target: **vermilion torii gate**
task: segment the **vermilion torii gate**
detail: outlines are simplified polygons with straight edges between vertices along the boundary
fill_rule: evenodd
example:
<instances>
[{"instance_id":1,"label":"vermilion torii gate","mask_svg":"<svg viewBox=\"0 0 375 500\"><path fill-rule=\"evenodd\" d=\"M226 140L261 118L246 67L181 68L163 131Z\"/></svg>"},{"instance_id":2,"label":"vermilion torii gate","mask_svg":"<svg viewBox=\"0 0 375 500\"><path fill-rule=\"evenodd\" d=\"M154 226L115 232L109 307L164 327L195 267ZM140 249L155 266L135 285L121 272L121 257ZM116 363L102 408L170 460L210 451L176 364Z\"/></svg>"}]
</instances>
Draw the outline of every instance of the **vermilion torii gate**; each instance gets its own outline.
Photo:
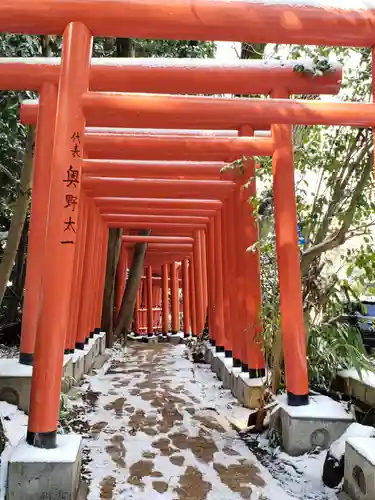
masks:
<instances>
[{"instance_id":1,"label":"vermilion torii gate","mask_svg":"<svg viewBox=\"0 0 375 500\"><path fill-rule=\"evenodd\" d=\"M109 90L132 90L130 79L123 77L125 69L127 75L129 69L134 76L134 81L153 82L146 90L150 91L183 92L187 91L185 78L180 77L187 70L195 85L191 91L236 93L243 92L268 92L273 86L272 75L292 92L318 93L322 91L335 93L339 87L338 83L341 79L341 71L337 70L317 80L306 78L299 74L293 73L293 65L279 63L271 65L255 63L249 61L243 62L239 65L226 65L225 69L213 61L206 62L162 60L156 65L142 60L136 65L129 64L129 60L116 60L111 65L101 60L93 62L93 86L104 84ZM31 362L36 328L35 310L38 310L40 270L39 260L34 264L33 256L38 254L32 251L34 240L38 246L45 227L45 212L43 208L47 195L42 184L48 181L49 173L39 168L34 181L34 195L38 201L33 204L30 241L29 262L26 287L31 290L25 301L23 328L28 333L22 337L21 361ZM42 102L47 101L48 95L43 99L43 83L56 83L58 79L57 59L32 59L36 72L29 72L30 66L23 61L12 59L2 63L7 65L7 71L2 73L6 76L3 85L7 88L17 88L21 79L27 87L41 90ZM222 141L222 146L228 149L224 157L229 160L238 158L242 153L247 152L246 145L227 137L231 135L231 131L225 131ZM207 151L210 142L210 132L198 131L200 135L204 134L204 143L198 139L196 143L189 137L189 151L193 149L194 143L200 148L200 153L212 158L213 153L217 151L217 143ZM26 106L22 110L22 119L26 122L36 122L36 105ZM175 130L174 135L183 137L187 132ZM191 164L189 169L197 171L196 164ZM236 78L228 78L229 70ZM168 176L164 164L163 177ZM145 70L151 78L144 79ZM173 171L173 164L169 164L169 171ZM199 173L203 172L203 165L200 165ZM96 67L100 72L94 77ZM112 133L116 133L116 129L109 129ZM178 149L172 154L180 154ZM48 113L46 105L42 108ZM96 163L92 168L99 168ZM166 155L162 151L162 159ZM219 152L220 159L224 156ZM158 135L164 131L158 130ZM44 149L46 157L48 152ZM130 153L128 147L126 154ZM37 216L33 217L35 211Z\"/></svg>"},{"instance_id":2,"label":"vermilion torii gate","mask_svg":"<svg viewBox=\"0 0 375 500\"><path fill-rule=\"evenodd\" d=\"M229 208L233 193L238 187L236 181L151 179L157 186L155 197L147 179L115 179L85 175L82 166L83 155L95 159L160 159L156 154L150 158L145 154L152 148L158 149L154 136L144 141L124 135L86 133L85 126L138 127L237 129L243 137L232 139L237 155L242 143L247 155L273 155L274 171L275 210L283 334L289 404L308 404L308 388L302 308L293 177L291 124L340 124L373 127L372 105L286 101L291 89L282 87L272 88L274 100L221 99L174 96L154 96L89 92L92 35L156 38L229 40L265 42L359 45L372 46L375 38L375 10L342 10L309 6L276 5L244 1L203 0L193 5L187 0L172 2L125 0L110 1L94 0L88 4L83 0L40 0L33 2L4 0L0 6L0 24L2 31L64 34L63 52L58 88L50 82L43 85L38 120L36 165L44 155L44 164L50 164L48 216L41 242L44 262L40 309L37 329L29 423L27 439L30 444L41 447L55 447L63 353L70 319L78 323L76 341L86 337L87 327L99 320L107 231L92 198L105 197L134 197L206 199L208 193ZM222 277L230 277L228 234L222 239L221 224L231 220L231 210L215 214L208 224L208 248L214 248L213 260L214 280L215 307L224 298ZM173 143L178 158L161 157L161 160L187 160L186 150L195 142L194 155L210 147L215 140L173 138L172 132L159 150L161 155ZM258 254L238 258L239 269L251 269L255 292L245 293L245 300L250 298L252 312L260 307ZM243 208L243 221L247 221L242 243L255 242L257 238L255 223ZM249 137L257 125L264 123L271 125L272 139ZM78 315L75 281L82 274L80 297L85 297ZM195 289L202 289L202 275L197 271ZM253 173L253 160L247 160L247 173ZM244 204L253 187L240 198ZM75 197L74 205L67 204L67 197ZM194 245L194 259L202 257ZM223 302L223 320L229 310ZM216 161L230 161L233 157L221 157ZM249 291L247 278L244 290Z\"/></svg>"}]
</instances>

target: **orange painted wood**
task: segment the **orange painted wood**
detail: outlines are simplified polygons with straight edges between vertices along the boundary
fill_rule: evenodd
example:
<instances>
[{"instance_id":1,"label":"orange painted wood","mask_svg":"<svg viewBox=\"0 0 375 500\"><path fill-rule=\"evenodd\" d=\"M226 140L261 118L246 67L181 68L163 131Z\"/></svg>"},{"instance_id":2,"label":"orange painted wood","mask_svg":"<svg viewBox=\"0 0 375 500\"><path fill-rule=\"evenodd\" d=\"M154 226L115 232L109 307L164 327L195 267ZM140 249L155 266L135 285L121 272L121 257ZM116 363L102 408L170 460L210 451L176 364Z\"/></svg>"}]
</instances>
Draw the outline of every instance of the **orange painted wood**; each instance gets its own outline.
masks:
<instances>
[{"instance_id":1,"label":"orange painted wood","mask_svg":"<svg viewBox=\"0 0 375 500\"><path fill-rule=\"evenodd\" d=\"M18 0L2 0L0 7L0 25L2 31L31 34L62 34L67 24L73 20L86 24L94 36L199 40L244 41L256 43L307 44L314 45L375 46L375 9L334 9L328 1L324 8L315 6L306 0L304 4L297 0L285 0L285 3L251 2L244 0L202 0L192 8L191 0L165 0L161 2L157 0L91 0L88 4L86 0Z\"/></svg>"}]
</instances>

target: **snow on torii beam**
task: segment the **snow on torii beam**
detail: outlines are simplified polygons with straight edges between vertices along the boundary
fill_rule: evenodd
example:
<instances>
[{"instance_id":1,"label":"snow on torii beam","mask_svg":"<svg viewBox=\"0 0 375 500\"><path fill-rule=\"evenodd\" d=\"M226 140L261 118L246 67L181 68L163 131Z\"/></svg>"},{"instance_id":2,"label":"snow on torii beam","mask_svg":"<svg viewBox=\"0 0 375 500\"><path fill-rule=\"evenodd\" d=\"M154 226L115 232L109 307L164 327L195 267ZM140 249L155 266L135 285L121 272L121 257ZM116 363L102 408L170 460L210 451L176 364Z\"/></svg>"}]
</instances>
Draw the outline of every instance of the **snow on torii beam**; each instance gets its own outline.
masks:
<instances>
[{"instance_id":1,"label":"snow on torii beam","mask_svg":"<svg viewBox=\"0 0 375 500\"><path fill-rule=\"evenodd\" d=\"M349 7L343 9L341 0L328 0L324 3L318 0L300 0L285 0L285 4L278 0L194 0L92 0L16 0L3 0L0 4L0 31L30 34L51 34L60 35L71 21L81 22L87 26L94 36L169 39L180 40L245 41L255 43L310 44L314 45L371 46L375 45L375 1L367 0L365 6L363 0L353 0Z\"/></svg>"},{"instance_id":2,"label":"snow on torii beam","mask_svg":"<svg viewBox=\"0 0 375 500\"><path fill-rule=\"evenodd\" d=\"M313 73L304 73L293 71L296 64L311 70L313 64L308 60L287 61L273 60L238 60L231 62L225 62L209 59L143 58L93 58L91 62L90 81L90 91L135 92L171 94L268 94L277 86L285 89L291 94L336 94L340 89L342 77L342 66L334 64L331 71L319 77L314 77ZM61 62L60 58L0 58L0 90L30 90L39 91L42 85L47 82L58 84Z\"/></svg>"}]
</instances>

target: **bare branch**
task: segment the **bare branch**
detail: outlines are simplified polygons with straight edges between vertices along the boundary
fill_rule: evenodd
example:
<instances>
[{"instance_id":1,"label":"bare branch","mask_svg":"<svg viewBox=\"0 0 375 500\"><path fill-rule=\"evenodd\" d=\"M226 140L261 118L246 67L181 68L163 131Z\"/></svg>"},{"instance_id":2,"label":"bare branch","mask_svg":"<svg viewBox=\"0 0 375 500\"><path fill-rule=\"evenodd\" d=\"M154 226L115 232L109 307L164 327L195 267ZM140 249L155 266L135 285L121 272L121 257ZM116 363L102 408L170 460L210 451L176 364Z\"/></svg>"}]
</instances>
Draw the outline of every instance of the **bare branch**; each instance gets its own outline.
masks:
<instances>
[{"instance_id":1,"label":"bare branch","mask_svg":"<svg viewBox=\"0 0 375 500\"><path fill-rule=\"evenodd\" d=\"M354 191L348 208L344 216L340 229L331 237L330 237L310 248L305 250L302 255L301 268L302 275L305 276L308 272L310 266L314 259L318 257L323 253L333 249L344 243L351 225L356 211L358 200L362 194L364 188L369 179L373 169L373 154L370 154L366 166L363 168L361 176Z\"/></svg>"}]
</instances>

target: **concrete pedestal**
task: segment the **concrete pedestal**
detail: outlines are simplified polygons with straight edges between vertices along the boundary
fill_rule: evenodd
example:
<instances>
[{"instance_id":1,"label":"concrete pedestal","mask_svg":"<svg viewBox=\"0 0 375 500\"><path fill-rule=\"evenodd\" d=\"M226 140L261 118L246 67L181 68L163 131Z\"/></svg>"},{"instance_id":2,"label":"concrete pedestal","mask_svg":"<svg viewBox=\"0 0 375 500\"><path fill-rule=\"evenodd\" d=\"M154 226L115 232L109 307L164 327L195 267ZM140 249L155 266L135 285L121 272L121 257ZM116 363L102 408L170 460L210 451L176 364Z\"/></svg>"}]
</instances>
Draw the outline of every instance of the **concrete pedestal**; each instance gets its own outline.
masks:
<instances>
[{"instance_id":1,"label":"concrete pedestal","mask_svg":"<svg viewBox=\"0 0 375 500\"><path fill-rule=\"evenodd\" d=\"M80 436L74 435L57 435L58 448L51 450L39 449L28 445L25 441L21 441L12 451L9 461L8 470L7 500L75 500L79 485L81 464L81 452L82 440Z\"/></svg>"},{"instance_id":2,"label":"concrete pedestal","mask_svg":"<svg viewBox=\"0 0 375 500\"><path fill-rule=\"evenodd\" d=\"M216 351L216 348L208 344L206 344L205 349L205 359L206 363L211 365L213 357Z\"/></svg>"},{"instance_id":3,"label":"concrete pedestal","mask_svg":"<svg viewBox=\"0 0 375 500\"><path fill-rule=\"evenodd\" d=\"M147 335L143 335L136 338L136 339L138 342L145 343L155 344L159 342L159 337L156 335L149 336Z\"/></svg>"},{"instance_id":4,"label":"concrete pedestal","mask_svg":"<svg viewBox=\"0 0 375 500\"><path fill-rule=\"evenodd\" d=\"M239 383L239 377L241 373L243 373L241 368L240 367L232 368L231 372L230 383L230 389L232 393L235 398L240 399L240 389L241 387Z\"/></svg>"},{"instance_id":5,"label":"concrete pedestal","mask_svg":"<svg viewBox=\"0 0 375 500\"><path fill-rule=\"evenodd\" d=\"M309 405L296 407L288 406L286 394L278 398L280 405L280 417L282 444L283 448L289 455L296 456L309 452L318 447L322 449L326 449L345 432L347 428L354 420L341 404L325 396L319 395L310 397L310 401Z\"/></svg>"},{"instance_id":6,"label":"concrete pedestal","mask_svg":"<svg viewBox=\"0 0 375 500\"><path fill-rule=\"evenodd\" d=\"M32 372L32 367L27 365L23 365L19 363L18 359L14 358L15 359L0 359L0 400L16 405L18 408L28 414Z\"/></svg>"},{"instance_id":7,"label":"concrete pedestal","mask_svg":"<svg viewBox=\"0 0 375 500\"><path fill-rule=\"evenodd\" d=\"M95 335L96 340L98 344L98 353L101 355L105 353L106 347L106 332L100 332L100 333Z\"/></svg>"},{"instance_id":8,"label":"concrete pedestal","mask_svg":"<svg viewBox=\"0 0 375 500\"><path fill-rule=\"evenodd\" d=\"M227 358L225 359L224 360L224 368L222 380L223 384L223 387L226 389L231 390L232 385L233 371L235 369L233 366L233 358Z\"/></svg>"},{"instance_id":9,"label":"concrete pedestal","mask_svg":"<svg viewBox=\"0 0 375 500\"><path fill-rule=\"evenodd\" d=\"M151 344L156 344L160 341L159 340L158 336L154 335L150 337L147 337L147 342Z\"/></svg>"},{"instance_id":10,"label":"concrete pedestal","mask_svg":"<svg viewBox=\"0 0 375 500\"><path fill-rule=\"evenodd\" d=\"M243 372L238 375L237 380L237 397L242 404L247 408L252 409L256 409L261 407L263 403L263 399L265 388L265 381L263 378L259 378L249 379L249 373Z\"/></svg>"},{"instance_id":11,"label":"concrete pedestal","mask_svg":"<svg viewBox=\"0 0 375 500\"><path fill-rule=\"evenodd\" d=\"M230 379L233 366L233 358L226 358L224 354L223 352L223 354L219 354L216 359L216 374L221 381L222 381L225 388L229 390L230 382L227 381ZM226 381L227 387L225 387L225 383Z\"/></svg>"},{"instance_id":12,"label":"concrete pedestal","mask_svg":"<svg viewBox=\"0 0 375 500\"><path fill-rule=\"evenodd\" d=\"M181 334L177 333L178 334L169 334L167 337L168 342L172 344L173 345L178 345L183 342L183 338Z\"/></svg>"},{"instance_id":13,"label":"concrete pedestal","mask_svg":"<svg viewBox=\"0 0 375 500\"><path fill-rule=\"evenodd\" d=\"M363 438L348 438L346 445L345 454L344 490L349 496L351 500L371 500L375 499L375 438L361 437Z\"/></svg>"},{"instance_id":14,"label":"concrete pedestal","mask_svg":"<svg viewBox=\"0 0 375 500\"><path fill-rule=\"evenodd\" d=\"M64 377L68 377L73 378L73 363L72 356L73 355L69 354L64 356L63 376Z\"/></svg>"},{"instance_id":15,"label":"concrete pedestal","mask_svg":"<svg viewBox=\"0 0 375 500\"><path fill-rule=\"evenodd\" d=\"M76 382L78 382L83 378L85 371L85 351L83 351L77 350L73 355L72 353L73 373L73 377Z\"/></svg>"},{"instance_id":16,"label":"concrete pedestal","mask_svg":"<svg viewBox=\"0 0 375 500\"><path fill-rule=\"evenodd\" d=\"M74 368L73 364L72 355L70 354L64 356L64 360L63 375L62 381L61 392L66 393L68 393L73 385L75 380L74 377Z\"/></svg>"},{"instance_id":17,"label":"concrete pedestal","mask_svg":"<svg viewBox=\"0 0 375 500\"><path fill-rule=\"evenodd\" d=\"M5 401L16 406L28 415L32 373L32 366L20 364L17 358L7 359L0 359L0 401ZM65 355L64 360L62 387L62 392L68 392L72 386L74 374L73 373L73 364L71 355Z\"/></svg>"},{"instance_id":18,"label":"concrete pedestal","mask_svg":"<svg viewBox=\"0 0 375 500\"><path fill-rule=\"evenodd\" d=\"M84 349L84 373L86 374L90 372L95 359L97 353L96 350L96 344L94 339L90 338Z\"/></svg>"},{"instance_id":19,"label":"concrete pedestal","mask_svg":"<svg viewBox=\"0 0 375 500\"><path fill-rule=\"evenodd\" d=\"M213 355L211 362L211 368L213 372L217 375L221 381L220 376L222 372L223 365L222 361L225 357L225 353L223 352L218 353L214 350Z\"/></svg>"}]
</instances>

